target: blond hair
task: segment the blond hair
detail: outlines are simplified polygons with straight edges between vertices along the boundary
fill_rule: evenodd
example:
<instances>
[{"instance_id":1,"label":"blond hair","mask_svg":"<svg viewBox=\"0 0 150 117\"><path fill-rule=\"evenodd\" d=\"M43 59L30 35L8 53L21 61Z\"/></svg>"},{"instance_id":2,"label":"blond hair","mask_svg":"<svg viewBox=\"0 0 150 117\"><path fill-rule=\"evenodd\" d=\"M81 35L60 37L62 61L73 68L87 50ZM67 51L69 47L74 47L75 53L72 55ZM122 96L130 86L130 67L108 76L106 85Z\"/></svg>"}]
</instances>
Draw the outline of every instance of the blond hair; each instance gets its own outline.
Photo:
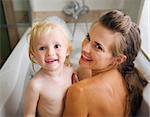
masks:
<instances>
[{"instance_id":1,"label":"blond hair","mask_svg":"<svg viewBox=\"0 0 150 117\"><path fill-rule=\"evenodd\" d=\"M69 54L68 55L65 60L65 65L67 66L71 66L70 58L72 51L71 39L70 33L69 32L66 27L65 28L63 23L63 25L59 23L58 23L55 21L59 19L59 21L62 20L57 17L50 17L52 18L47 18L43 21L34 23L32 27L31 31L29 35L29 57L32 63L32 64L36 63L35 59L34 58L35 53L33 52L35 51L34 48L34 44L36 39L40 37L40 35L48 33L53 30L57 28L61 29L61 30L65 36L68 43L68 47L67 50Z\"/></svg>"}]
</instances>

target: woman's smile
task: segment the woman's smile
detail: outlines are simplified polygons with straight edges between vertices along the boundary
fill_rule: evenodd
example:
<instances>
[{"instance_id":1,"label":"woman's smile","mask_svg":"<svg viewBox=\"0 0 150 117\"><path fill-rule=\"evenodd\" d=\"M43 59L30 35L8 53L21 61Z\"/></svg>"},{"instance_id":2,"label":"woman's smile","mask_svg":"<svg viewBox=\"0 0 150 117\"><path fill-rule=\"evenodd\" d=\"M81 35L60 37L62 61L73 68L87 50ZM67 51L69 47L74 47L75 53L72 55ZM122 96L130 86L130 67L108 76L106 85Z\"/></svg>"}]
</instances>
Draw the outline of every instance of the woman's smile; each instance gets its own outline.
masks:
<instances>
[{"instance_id":1,"label":"woman's smile","mask_svg":"<svg viewBox=\"0 0 150 117\"><path fill-rule=\"evenodd\" d=\"M84 62L88 62L92 61L92 59L89 55L89 54L84 51L82 51L81 57L80 61L81 60Z\"/></svg>"}]
</instances>

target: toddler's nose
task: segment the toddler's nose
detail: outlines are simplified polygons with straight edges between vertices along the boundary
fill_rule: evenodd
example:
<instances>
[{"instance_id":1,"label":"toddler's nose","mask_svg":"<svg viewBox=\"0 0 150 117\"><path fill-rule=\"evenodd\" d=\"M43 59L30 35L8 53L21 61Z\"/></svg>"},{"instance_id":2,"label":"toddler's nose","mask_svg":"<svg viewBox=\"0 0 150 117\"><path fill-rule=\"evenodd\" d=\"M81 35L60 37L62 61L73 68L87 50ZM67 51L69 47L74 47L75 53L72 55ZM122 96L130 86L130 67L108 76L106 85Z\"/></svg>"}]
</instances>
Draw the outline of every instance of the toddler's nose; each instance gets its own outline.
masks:
<instances>
[{"instance_id":1,"label":"toddler's nose","mask_svg":"<svg viewBox=\"0 0 150 117\"><path fill-rule=\"evenodd\" d=\"M47 52L48 57L49 56L53 56L54 54L55 53L53 48L49 48Z\"/></svg>"}]
</instances>

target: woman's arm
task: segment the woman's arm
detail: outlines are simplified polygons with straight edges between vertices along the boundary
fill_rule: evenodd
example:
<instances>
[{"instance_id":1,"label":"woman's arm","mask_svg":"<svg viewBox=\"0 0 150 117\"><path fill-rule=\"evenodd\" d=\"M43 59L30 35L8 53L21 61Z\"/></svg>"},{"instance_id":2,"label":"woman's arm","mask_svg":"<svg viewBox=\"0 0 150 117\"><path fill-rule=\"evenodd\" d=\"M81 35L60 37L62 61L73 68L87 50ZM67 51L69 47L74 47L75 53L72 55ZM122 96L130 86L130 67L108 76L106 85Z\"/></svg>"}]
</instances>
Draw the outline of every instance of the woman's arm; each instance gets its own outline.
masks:
<instances>
[{"instance_id":1,"label":"woman's arm","mask_svg":"<svg viewBox=\"0 0 150 117\"><path fill-rule=\"evenodd\" d=\"M29 84L26 90L24 97L24 117L35 117L36 115L36 111L37 105L39 98L39 84L36 80L32 79L29 83Z\"/></svg>"},{"instance_id":2,"label":"woman's arm","mask_svg":"<svg viewBox=\"0 0 150 117\"><path fill-rule=\"evenodd\" d=\"M87 107L86 96L84 90L84 89L79 86L75 84L76 85L72 85L68 90L65 104L65 109L63 115L63 117L87 117L88 113Z\"/></svg>"}]
</instances>

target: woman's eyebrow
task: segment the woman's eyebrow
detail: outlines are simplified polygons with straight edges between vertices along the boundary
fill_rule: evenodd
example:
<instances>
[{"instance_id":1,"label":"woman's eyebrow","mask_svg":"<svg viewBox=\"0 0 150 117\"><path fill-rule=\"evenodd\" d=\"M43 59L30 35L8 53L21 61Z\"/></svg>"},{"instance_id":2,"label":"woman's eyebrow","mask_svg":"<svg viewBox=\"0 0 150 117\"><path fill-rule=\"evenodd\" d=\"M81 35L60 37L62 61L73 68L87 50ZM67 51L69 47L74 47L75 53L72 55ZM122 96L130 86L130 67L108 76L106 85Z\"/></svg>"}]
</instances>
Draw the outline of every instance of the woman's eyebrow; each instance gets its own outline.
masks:
<instances>
[{"instance_id":1,"label":"woman's eyebrow","mask_svg":"<svg viewBox=\"0 0 150 117\"><path fill-rule=\"evenodd\" d=\"M89 33L87 33L86 37L90 42L90 37Z\"/></svg>"}]
</instances>

